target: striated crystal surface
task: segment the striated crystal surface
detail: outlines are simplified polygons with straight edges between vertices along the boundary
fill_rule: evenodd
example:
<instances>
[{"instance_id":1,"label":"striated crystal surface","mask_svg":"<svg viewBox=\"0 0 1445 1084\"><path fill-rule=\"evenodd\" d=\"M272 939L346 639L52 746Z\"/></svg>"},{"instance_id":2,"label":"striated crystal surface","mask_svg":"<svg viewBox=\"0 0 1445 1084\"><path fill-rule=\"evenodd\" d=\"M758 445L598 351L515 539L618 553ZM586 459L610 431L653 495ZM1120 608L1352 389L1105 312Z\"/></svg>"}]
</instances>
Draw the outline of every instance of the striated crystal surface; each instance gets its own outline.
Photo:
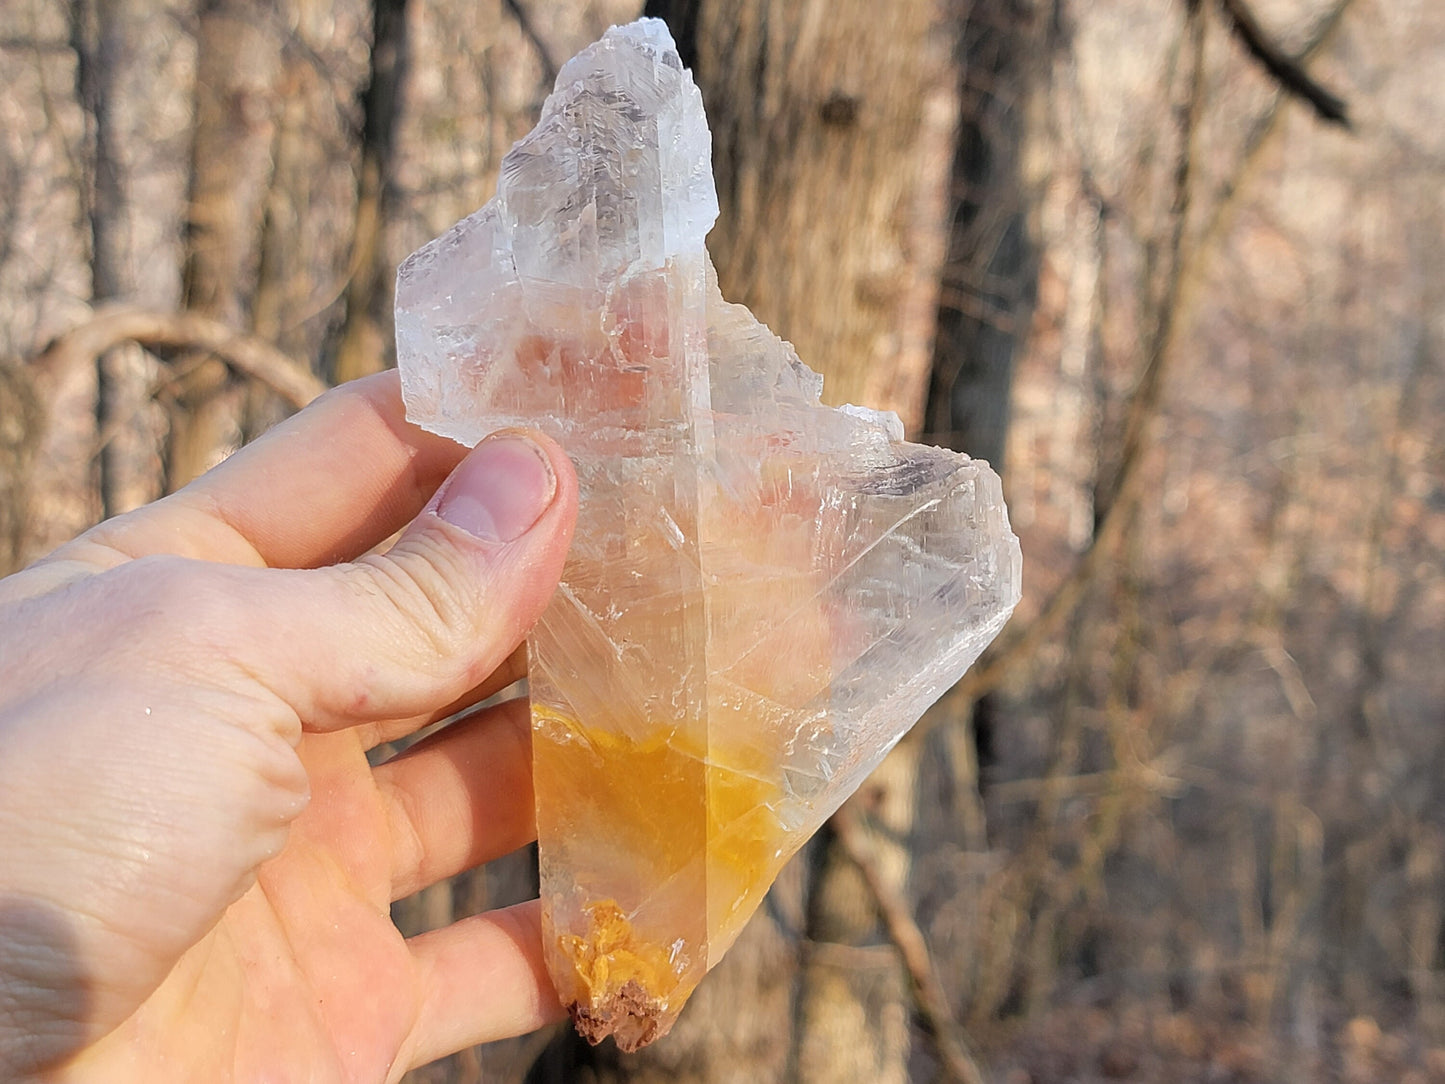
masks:
<instances>
[{"instance_id":1,"label":"striated crystal surface","mask_svg":"<svg viewBox=\"0 0 1445 1084\"><path fill-rule=\"evenodd\" d=\"M721 299L703 242L718 212L702 100L661 21L645 20L614 30L563 67L536 129L506 156L495 200L411 256L398 271L397 348L410 418L468 445L502 426L535 426L558 438L574 459L581 484L581 515L561 587L529 641L545 949L552 979L583 1035L634 1050L665 1032L702 976L725 953L784 863L1002 628L1019 596L1020 556L994 472L961 454L905 443L895 415L819 405L821 379L745 309Z\"/></svg>"}]
</instances>

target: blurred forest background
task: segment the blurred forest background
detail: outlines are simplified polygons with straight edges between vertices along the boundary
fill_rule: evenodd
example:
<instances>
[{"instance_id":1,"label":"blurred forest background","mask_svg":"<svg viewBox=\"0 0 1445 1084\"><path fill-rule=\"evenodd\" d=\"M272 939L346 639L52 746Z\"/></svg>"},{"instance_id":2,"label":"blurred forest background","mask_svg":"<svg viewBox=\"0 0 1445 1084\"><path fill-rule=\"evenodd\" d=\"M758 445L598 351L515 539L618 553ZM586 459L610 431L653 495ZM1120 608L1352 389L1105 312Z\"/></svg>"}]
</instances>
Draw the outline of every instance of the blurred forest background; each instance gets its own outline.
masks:
<instances>
[{"instance_id":1,"label":"blurred forest background","mask_svg":"<svg viewBox=\"0 0 1445 1084\"><path fill-rule=\"evenodd\" d=\"M665 1041L632 1058L580 1046L566 1028L471 1051L412 1075L414 1081L969 1081L1445 1081L1445 187L1445 4L1424 0L650 0L695 68L714 127L723 216L710 241L726 295L746 302L828 377L829 397L897 409L915 436L961 448L1001 467L1025 558L1025 600L994 652L934 710L782 877L768 903ZM530 127L561 60L642 6L632 0L8 0L0 8L0 569L11 570L92 523L177 487L329 385L391 364L391 278L401 257L489 198L502 154ZM398 920L412 932L535 891L525 853L397 905Z\"/></svg>"}]
</instances>

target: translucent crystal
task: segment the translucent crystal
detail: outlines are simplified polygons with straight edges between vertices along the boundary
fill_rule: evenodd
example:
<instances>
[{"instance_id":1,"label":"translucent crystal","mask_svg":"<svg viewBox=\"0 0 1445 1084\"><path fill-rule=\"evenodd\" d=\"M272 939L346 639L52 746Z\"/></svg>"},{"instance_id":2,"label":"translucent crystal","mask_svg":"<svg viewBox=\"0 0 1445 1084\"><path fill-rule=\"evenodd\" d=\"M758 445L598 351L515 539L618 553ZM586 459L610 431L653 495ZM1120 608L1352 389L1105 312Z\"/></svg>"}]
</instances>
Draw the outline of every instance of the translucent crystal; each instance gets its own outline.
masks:
<instances>
[{"instance_id":1,"label":"translucent crystal","mask_svg":"<svg viewBox=\"0 0 1445 1084\"><path fill-rule=\"evenodd\" d=\"M505 157L496 199L411 256L398 272L397 348L410 418L468 445L502 426L538 427L559 439L575 461L581 484L581 515L561 587L529 641L545 949L552 979L583 1034L634 1049L665 1032L704 973L723 956L785 862L996 635L1018 599L1020 559L994 472L961 454L905 443L895 415L819 405L822 380L746 310L721 299L703 242L718 213L702 99L661 21L644 20L610 32L563 68L536 129Z\"/></svg>"}]
</instances>

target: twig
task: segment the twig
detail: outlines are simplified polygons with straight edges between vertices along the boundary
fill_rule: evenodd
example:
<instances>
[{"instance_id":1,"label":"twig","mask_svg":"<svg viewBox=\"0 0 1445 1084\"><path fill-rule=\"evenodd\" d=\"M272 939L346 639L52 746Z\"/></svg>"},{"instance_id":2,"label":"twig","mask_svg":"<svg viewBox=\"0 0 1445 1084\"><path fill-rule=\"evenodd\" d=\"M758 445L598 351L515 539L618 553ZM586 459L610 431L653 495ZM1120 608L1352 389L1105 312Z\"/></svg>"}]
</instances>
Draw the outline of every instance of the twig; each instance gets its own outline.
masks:
<instances>
[{"instance_id":1,"label":"twig","mask_svg":"<svg viewBox=\"0 0 1445 1084\"><path fill-rule=\"evenodd\" d=\"M846 855L858 868L875 900L889 937L899 954L912 982L917 1008L924 1024L933 1037L947 1078L961 1084L985 1084L985 1080L967 1045L961 1028L954 1019L925 938L913 917L906 901L877 869L850 801L835 813L830 822L835 837Z\"/></svg>"},{"instance_id":2,"label":"twig","mask_svg":"<svg viewBox=\"0 0 1445 1084\"><path fill-rule=\"evenodd\" d=\"M1192 275L1197 275L1203 256L1221 236L1237 198L1269 138L1279 127L1283 90L1255 120L1243 142L1237 163L1218 191L1206 223L1194 248ZM1292 62L1299 66L1312 59L1333 37L1354 0L1337 0L1334 6L1320 18Z\"/></svg>"},{"instance_id":3,"label":"twig","mask_svg":"<svg viewBox=\"0 0 1445 1084\"><path fill-rule=\"evenodd\" d=\"M1349 129L1351 125L1346 103L1311 77L1296 60L1287 55L1269 36L1244 0L1220 0L1221 6L1235 34L1247 50L1286 91L1310 104L1321 119Z\"/></svg>"},{"instance_id":4,"label":"twig","mask_svg":"<svg viewBox=\"0 0 1445 1084\"><path fill-rule=\"evenodd\" d=\"M505 6L511 12L523 34L531 43L536 51L544 71L545 80L549 87L554 83L561 68L553 58L550 49L533 22L529 10L518 0L505 0Z\"/></svg>"},{"instance_id":5,"label":"twig","mask_svg":"<svg viewBox=\"0 0 1445 1084\"><path fill-rule=\"evenodd\" d=\"M129 340L151 349L203 350L216 355L234 370L266 385L297 410L324 392L328 386L309 370L262 339L232 330L214 319L192 312L157 312L124 305L99 306L90 319L53 340L30 364L37 382L52 387L64 381L65 375L79 366L94 364L99 355Z\"/></svg>"}]
</instances>

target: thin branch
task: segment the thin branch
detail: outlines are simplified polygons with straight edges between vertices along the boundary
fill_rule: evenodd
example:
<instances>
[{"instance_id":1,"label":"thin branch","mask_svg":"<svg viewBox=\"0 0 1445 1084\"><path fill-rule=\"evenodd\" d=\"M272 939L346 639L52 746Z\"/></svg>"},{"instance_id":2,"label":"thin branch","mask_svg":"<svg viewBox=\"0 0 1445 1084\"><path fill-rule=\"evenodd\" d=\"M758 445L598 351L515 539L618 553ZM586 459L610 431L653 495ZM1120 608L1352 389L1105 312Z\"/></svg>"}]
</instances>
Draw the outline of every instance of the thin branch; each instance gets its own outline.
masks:
<instances>
[{"instance_id":1,"label":"thin branch","mask_svg":"<svg viewBox=\"0 0 1445 1084\"><path fill-rule=\"evenodd\" d=\"M1270 136L1280 128L1282 92L1275 96L1269 105L1254 121L1243 143L1237 164L1220 188L1206 223L1195 246L1191 262L1196 265L1203 263L1201 258L1220 237L1242 189ZM1337 0L1334 6L1318 21L1304 45L1293 59L1298 67L1313 58L1333 37L1354 0Z\"/></svg>"},{"instance_id":2,"label":"thin branch","mask_svg":"<svg viewBox=\"0 0 1445 1084\"><path fill-rule=\"evenodd\" d=\"M1296 60L1287 55L1269 36L1244 0L1220 0L1221 6L1235 34L1247 50L1286 91L1311 105L1321 119L1349 129L1351 124L1346 103L1311 77Z\"/></svg>"},{"instance_id":3,"label":"thin branch","mask_svg":"<svg viewBox=\"0 0 1445 1084\"><path fill-rule=\"evenodd\" d=\"M57 386L78 366L93 365L100 354L131 340L153 350L199 350L214 354L234 370L265 385L298 410L325 391L326 384L300 364L261 339L235 331L217 321L193 312L157 312L124 305L98 307L90 319L53 340L31 363L32 372L40 385Z\"/></svg>"},{"instance_id":4,"label":"thin branch","mask_svg":"<svg viewBox=\"0 0 1445 1084\"><path fill-rule=\"evenodd\" d=\"M71 47L66 41L56 38L46 38L36 35L13 35L0 38L0 50L28 51L37 54L50 54L62 56L72 51Z\"/></svg>"},{"instance_id":5,"label":"thin branch","mask_svg":"<svg viewBox=\"0 0 1445 1084\"><path fill-rule=\"evenodd\" d=\"M953 709L932 714L933 719L955 718L966 705L998 687L1016 663L1032 655L1079 602L1106 561L1126 524L1127 516L1119 514L1141 475L1136 467L1144 449L1139 441L1127 442L1115 478L1114 497L1089 546L1067 578L1044 605L1038 616L1018 633L1002 641L994 651L982 658L946 696ZM1171 276L1172 305L1166 296L1164 309L1176 309L1183 303L1190 284L1199 280L1204 259L1222 234L1224 220L1281 115L1277 98L1255 122L1244 142L1243 152L1231 176L1225 183L1199 237L1181 257L1178 273ZM1151 351L1131 402L1126 432L1142 437L1142 425L1151 419L1162 387L1163 373L1177 312L1151 338ZM1317 54L1338 28L1354 0L1338 0L1317 24L1295 62L1297 66ZM1176 203L1189 179L1187 169L1182 176L1176 173ZM925 719L909 737L920 736L928 724Z\"/></svg>"},{"instance_id":6,"label":"thin branch","mask_svg":"<svg viewBox=\"0 0 1445 1084\"><path fill-rule=\"evenodd\" d=\"M924 935L914 919L907 902L879 871L849 801L834 814L830 822L835 838L851 861L857 866L874 898L886 929L912 981L917 1009L925 1026L933 1036L947 1078L959 1084L985 1084L985 1079L969 1049L960 1026L954 1019Z\"/></svg>"},{"instance_id":7,"label":"thin branch","mask_svg":"<svg viewBox=\"0 0 1445 1084\"><path fill-rule=\"evenodd\" d=\"M545 80L549 87L554 83L561 68L554 59L549 47L538 31L528 10L520 0L505 0L505 5L517 22L523 34L531 43L536 51L544 71Z\"/></svg>"}]
</instances>

